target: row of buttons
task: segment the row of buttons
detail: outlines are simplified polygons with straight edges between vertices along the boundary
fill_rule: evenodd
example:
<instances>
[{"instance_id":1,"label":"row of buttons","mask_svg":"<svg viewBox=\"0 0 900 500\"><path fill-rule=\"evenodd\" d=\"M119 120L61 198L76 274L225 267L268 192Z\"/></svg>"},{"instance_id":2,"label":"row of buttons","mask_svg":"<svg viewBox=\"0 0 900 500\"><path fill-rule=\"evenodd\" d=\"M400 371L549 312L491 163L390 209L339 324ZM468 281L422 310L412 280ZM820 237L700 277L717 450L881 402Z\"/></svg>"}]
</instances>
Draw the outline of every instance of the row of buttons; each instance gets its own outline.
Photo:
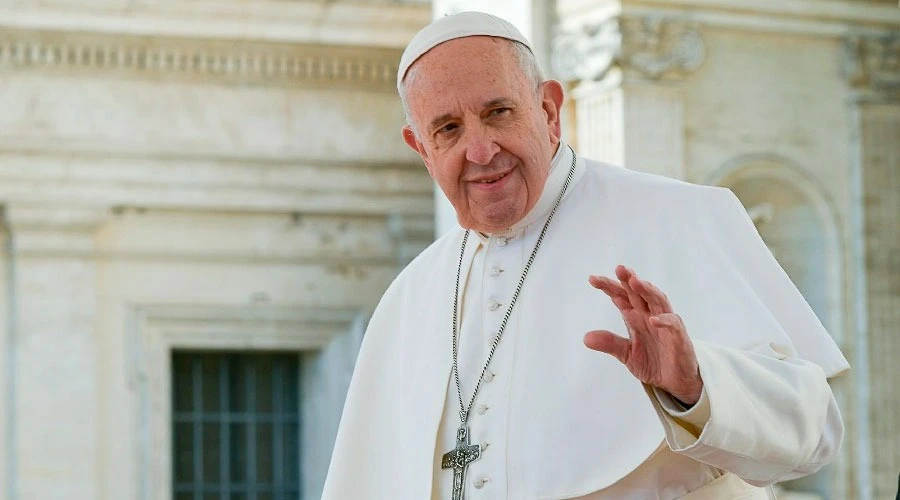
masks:
<instances>
[{"instance_id":1,"label":"row of buttons","mask_svg":"<svg viewBox=\"0 0 900 500\"><path fill-rule=\"evenodd\" d=\"M486 483L490 481L490 477L483 476L475 480L473 484L475 488L480 489L484 487ZM484 415L490 408L487 404L481 404L476 408L476 412L480 415ZM484 382L490 383L496 377L492 371L487 370L483 378ZM482 452L486 450L489 446L489 443L485 441L480 444Z\"/></svg>"},{"instance_id":2,"label":"row of buttons","mask_svg":"<svg viewBox=\"0 0 900 500\"><path fill-rule=\"evenodd\" d=\"M482 489L491 480L489 476L481 476L473 481L473 486L477 489ZM495 298L490 298L488 305L489 311L497 311L503 304ZM493 265L489 271L490 277L499 277L505 270L498 265ZM486 384L494 380L496 374L489 370L484 373L483 380ZM481 404L476 407L476 412L480 415L484 415L491 408L485 404ZM509 243L509 238L503 237L497 237L496 241L497 247L504 247ZM482 451L486 450L490 444L482 441L481 446Z\"/></svg>"}]
</instances>

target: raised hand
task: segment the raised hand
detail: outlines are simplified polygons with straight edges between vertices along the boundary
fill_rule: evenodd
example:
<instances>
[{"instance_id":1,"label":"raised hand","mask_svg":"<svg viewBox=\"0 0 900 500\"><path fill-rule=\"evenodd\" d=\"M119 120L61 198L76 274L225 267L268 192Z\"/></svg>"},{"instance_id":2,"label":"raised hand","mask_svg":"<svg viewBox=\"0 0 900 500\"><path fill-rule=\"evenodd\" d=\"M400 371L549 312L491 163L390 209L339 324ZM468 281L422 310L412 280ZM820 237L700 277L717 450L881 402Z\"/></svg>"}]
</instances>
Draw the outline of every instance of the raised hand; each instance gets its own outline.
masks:
<instances>
[{"instance_id":1,"label":"raised hand","mask_svg":"<svg viewBox=\"0 0 900 500\"><path fill-rule=\"evenodd\" d=\"M603 276L591 276L588 283L607 294L621 313L629 333L628 339L607 330L596 330L587 333L584 338L585 345L592 349L610 354L623 363L634 376L644 383L661 389L688 405L693 405L699 400L703 386L699 371L695 350L680 317L674 313L666 295L650 282L642 280L630 269L620 265L616 269L616 279Z\"/></svg>"}]
</instances>

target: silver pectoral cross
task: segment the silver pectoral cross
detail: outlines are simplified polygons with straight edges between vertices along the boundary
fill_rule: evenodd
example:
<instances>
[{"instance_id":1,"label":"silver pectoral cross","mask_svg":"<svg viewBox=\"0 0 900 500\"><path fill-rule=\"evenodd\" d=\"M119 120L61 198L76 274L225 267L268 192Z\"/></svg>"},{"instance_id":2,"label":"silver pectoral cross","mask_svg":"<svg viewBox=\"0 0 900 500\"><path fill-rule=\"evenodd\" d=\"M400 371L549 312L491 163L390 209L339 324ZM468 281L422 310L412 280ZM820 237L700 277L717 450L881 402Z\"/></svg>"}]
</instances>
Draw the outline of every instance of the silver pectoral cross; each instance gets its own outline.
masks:
<instances>
[{"instance_id":1,"label":"silver pectoral cross","mask_svg":"<svg viewBox=\"0 0 900 500\"><path fill-rule=\"evenodd\" d=\"M481 450L479 445L469 445L468 429L464 422L457 431L457 440L455 449L445 453L442 457L441 469L454 469L454 476L452 498L454 500L462 500L466 469L469 464L479 458Z\"/></svg>"}]
</instances>

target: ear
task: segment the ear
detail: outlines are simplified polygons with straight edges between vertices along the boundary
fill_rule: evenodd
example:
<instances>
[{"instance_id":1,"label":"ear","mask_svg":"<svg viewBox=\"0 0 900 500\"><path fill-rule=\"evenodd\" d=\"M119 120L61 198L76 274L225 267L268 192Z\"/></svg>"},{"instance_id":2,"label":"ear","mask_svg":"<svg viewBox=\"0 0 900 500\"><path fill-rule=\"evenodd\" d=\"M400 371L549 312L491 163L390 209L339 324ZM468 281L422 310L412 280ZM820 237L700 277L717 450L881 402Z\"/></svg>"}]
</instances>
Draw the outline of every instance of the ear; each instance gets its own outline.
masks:
<instances>
[{"instance_id":1,"label":"ear","mask_svg":"<svg viewBox=\"0 0 900 500\"><path fill-rule=\"evenodd\" d=\"M402 136L407 145L421 157L426 166L426 167L430 174L432 173L430 164L426 149L422 143L418 139L415 133L409 125L407 125L402 128Z\"/></svg>"},{"instance_id":2,"label":"ear","mask_svg":"<svg viewBox=\"0 0 900 500\"><path fill-rule=\"evenodd\" d=\"M402 135L404 140L409 147L421 156L423 155L423 148L422 144L418 141L414 131L412 130L411 126L407 125L402 128Z\"/></svg>"},{"instance_id":3,"label":"ear","mask_svg":"<svg viewBox=\"0 0 900 500\"><path fill-rule=\"evenodd\" d=\"M561 139L561 125L560 112L564 99L564 92L561 82L554 80L548 80L541 84L542 99L541 104L547 118L548 131L553 139L557 142Z\"/></svg>"}]
</instances>

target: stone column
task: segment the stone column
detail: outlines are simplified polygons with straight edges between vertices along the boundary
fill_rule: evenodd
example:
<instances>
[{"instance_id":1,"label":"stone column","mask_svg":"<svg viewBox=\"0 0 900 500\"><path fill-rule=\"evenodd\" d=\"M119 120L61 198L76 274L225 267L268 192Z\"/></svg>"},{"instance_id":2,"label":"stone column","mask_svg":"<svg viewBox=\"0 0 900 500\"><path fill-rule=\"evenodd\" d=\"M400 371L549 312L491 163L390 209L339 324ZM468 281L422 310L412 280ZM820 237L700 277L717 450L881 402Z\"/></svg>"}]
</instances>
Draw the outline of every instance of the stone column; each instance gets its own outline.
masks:
<instances>
[{"instance_id":1,"label":"stone column","mask_svg":"<svg viewBox=\"0 0 900 500\"><path fill-rule=\"evenodd\" d=\"M94 325L96 271L93 255L95 230L105 218L107 211L83 208L12 204L6 207L8 230L12 245L8 257L14 264L10 270L15 277L9 292L14 295L15 339L11 369L14 399L11 410L14 421L14 456L6 458L15 462L15 477L6 479L15 487L15 499L38 498L96 498L95 450L96 446L96 372L98 364L105 361L95 357Z\"/></svg>"},{"instance_id":2,"label":"stone column","mask_svg":"<svg viewBox=\"0 0 900 500\"><path fill-rule=\"evenodd\" d=\"M10 271L12 261L9 254L9 236L5 226L5 209L0 206L0 320L0 367L0 417L0 464L0 500L10 500L14 484L10 482L10 469L15 463L9 459L12 454L12 445L11 434L14 429L15 420L11 415L11 403L14 397L14 391L11 386L10 371L13 365L12 359L14 354L13 345L11 336L14 332L15 317L10 314L12 275Z\"/></svg>"},{"instance_id":3,"label":"stone column","mask_svg":"<svg viewBox=\"0 0 900 500\"><path fill-rule=\"evenodd\" d=\"M900 446L895 438L900 435L900 392L896 389L900 376L900 226L900 34L881 35L849 36L845 39L846 54L845 66L848 82L856 91L853 104L855 152L852 164L858 208L855 231L858 242L856 250L856 300L859 329L857 387L860 397L860 441L863 445L858 452L861 471L858 487L862 498L891 498L896 494L897 476L900 465Z\"/></svg>"},{"instance_id":4,"label":"stone column","mask_svg":"<svg viewBox=\"0 0 900 500\"><path fill-rule=\"evenodd\" d=\"M701 65L705 55L705 46L697 26L693 23L656 16L628 17L618 15L563 28L553 43L555 73L573 85L576 146L584 156L639 170L680 178L685 177L683 105L680 85L683 78Z\"/></svg>"}]
</instances>

